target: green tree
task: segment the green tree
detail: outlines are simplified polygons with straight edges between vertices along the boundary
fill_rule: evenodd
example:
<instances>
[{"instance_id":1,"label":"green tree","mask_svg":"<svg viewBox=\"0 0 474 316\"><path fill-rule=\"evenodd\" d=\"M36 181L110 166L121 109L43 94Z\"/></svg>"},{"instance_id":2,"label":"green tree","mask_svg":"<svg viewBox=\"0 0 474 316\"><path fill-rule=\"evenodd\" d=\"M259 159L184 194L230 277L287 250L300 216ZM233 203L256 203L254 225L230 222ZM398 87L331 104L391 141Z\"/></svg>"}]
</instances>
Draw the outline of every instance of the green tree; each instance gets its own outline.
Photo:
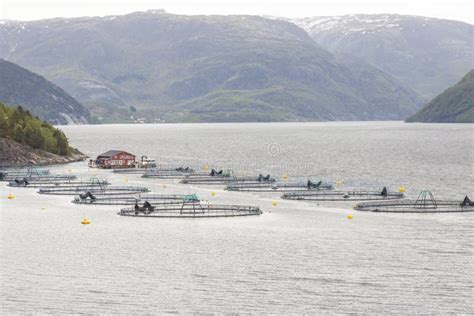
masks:
<instances>
[{"instance_id":1,"label":"green tree","mask_svg":"<svg viewBox=\"0 0 474 316\"><path fill-rule=\"evenodd\" d=\"M55 136L58 148L59 154L65 156L69 155L70 154L70 150L68 145L68 141L66 137L63 132L57 129L56 129L53 135Z\"/></svg>"},{"instance_id":2,"label":"green tree","mask_svg":"<svg viewBox=\"0 0 474 316\"><path fill-rule=\"evenodd\" d=\"M22 126L20 124L16 124L13 130L13 139L17 142L21 143L25 143L25 133Z\"/></svg>"},{"instance_id":3,"label":"green tree","mask_svg":"<svg viewBox=\"0 0 474 316\"><path fill-rule=\"evenodd\" d=\"M63 132L55 128L50 124L39 119L33 116L29 111L25 110L21 107L15 108L7 107L0 103L0 137L9 138L21 143L26 144L33 148L38 148L53 153L66 156L71 154L71 149L69 146L67 138Z\"/></svg>"}]
</instances>

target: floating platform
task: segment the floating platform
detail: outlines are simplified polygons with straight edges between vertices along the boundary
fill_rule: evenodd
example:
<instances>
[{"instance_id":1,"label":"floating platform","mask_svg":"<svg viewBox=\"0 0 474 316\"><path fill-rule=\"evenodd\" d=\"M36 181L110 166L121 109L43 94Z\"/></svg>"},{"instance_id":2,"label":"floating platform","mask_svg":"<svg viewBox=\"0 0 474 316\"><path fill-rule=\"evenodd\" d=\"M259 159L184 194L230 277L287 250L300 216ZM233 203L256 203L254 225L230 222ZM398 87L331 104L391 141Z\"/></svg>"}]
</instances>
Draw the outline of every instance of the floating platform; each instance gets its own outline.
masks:
<instances>
[{"instance_id":1,"label":"floating platform","mask_svg":"<svg viewBox=\"0 0 474 316\"><path fill-rule=\"evenodd\" d=\"M467 195L464 200L459 201L451 200L435 200L432 193L428 191L422 191L416 200L403 200L393 201L371 202L360 203L355 206L354 209L360 211L395 213L449 213L470 212L474 212L474 202L470 201Z\"/></svg>"},{"instance_id":2,"label":"floating platform","mask_svg":"<svg viewBox=\"0 0 474 316\"><path fill-rule=\"evenodd\" d=\"M149 189L145 187L123 186L114 186L110 186L100 187L95 186L86 188L81 187L75 188L45 188L47 189L40 188L38 192L39 194L58 195L74 195L85 194L89 193L95 196L123 195L125 196L149 192Z\"/></svg>"},{"instance_id":3,"label":"floating platform","mask_svg":"<svg viewBox=\"0 0 474 316\"><path fill-rule=\"evenodd\" d=\"M348 191L308 191L288 192L283 194L282 198L290 200L319 201L359 201L382 200L390 200L401 199L404 197L403 193L387 191L385 187L383 190L379 191L356 190Z\"/></svg>"},{"instance_id":4,"label":"floating platform","mask_svg":"<svg viewBox=\"0 0 474 316\"><path fill-rule=\"evenodd\" d=\"M286 182L264 183L234 183L227 186L225 190L231 191L250 192L281 192L304 191L308 191L329 190L333 189L332 184L321 181L315 182L309 180L306 182Z\"/></svg>"},{"instance_id":5,"label":"floating platform","mask_svg":"<svg viewBox=\"0 0 474 316\"><path fill-rule=\"evenodd\" d=\"M130 208L121 209L118 215L125 216L139 217L156 218L205 218L228 217L236 217L261 215L262 213L259 207L235 205L221 205L203 204L197 200L193 202L183 202L179 204L172 203L157 205L147 205Z\"/></svg>"},{"instance_id":6,"label":"floating platform","mask_svg":"<svg viewBox=\"0 0 474 316\"><path fill-rule=\"evenodd\" d=\"M87 195L87 193L77 197L71 203L79 204L102 205L114 205L125 206L138 204L142 204L146 202L152 203L153 205L169 203L182 203L186 195L149 195L127 196L101 196Z\"/></svg>"}]
</instances>

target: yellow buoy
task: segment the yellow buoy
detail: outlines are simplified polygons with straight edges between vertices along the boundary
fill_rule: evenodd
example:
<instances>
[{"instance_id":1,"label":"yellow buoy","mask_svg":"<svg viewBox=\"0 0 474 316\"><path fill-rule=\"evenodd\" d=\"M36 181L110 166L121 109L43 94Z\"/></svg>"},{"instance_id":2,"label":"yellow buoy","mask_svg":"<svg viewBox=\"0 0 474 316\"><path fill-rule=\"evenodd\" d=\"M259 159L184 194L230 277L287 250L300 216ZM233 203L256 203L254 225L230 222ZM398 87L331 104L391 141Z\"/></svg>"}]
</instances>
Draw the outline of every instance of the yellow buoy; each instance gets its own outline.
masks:
<instances>
[{"instance_id":1,"label":"yellow buoy","mask_svg":"<svg viewBox=\"0 0 474 316\"><path fill-rule=\"evenodd\" d=\"M90 224L90 222L85 216L84 218L81 222L81 224L86 225Z\"/></svg>"},{"instance_id":2,"label":"yellow buoy","mask_svg":"<svg viewBox=\"0 0 474 316\"><path fill-rule=\"evenodd\" d=\"M282 178L285 182L288 181L289 176L287 175L289 174L284 174L282 177Z\"/></svg>"},{"instance_id":3,"label":"yellow buoy","mask_svg":"<svg viewBox=\"0 0 474 316\"><path fill-rule=\"evenodd\" d=\"M347 215L347 219L353 219L353 215L352 214L348 214L350 215Z\"/></svg>"},{"instance_id":4,"label":"yellow buoy","mask_svg":"<svg viewBox=\"0 0 474 316\"><path fill-rule=\"evenodd\" d=\"M211 192L211 196L215 196L216 194L216 192Z\"/></svg>"},{"instance_id":5,"label":"yellow buoy","mask_svg":"<svg viewBox=\"0 0 474 316\"><path fill-rule=\"evenodd\" d=\"M405 193L406 190L405 187L401 186L399 188L399 192L401 193Z\"/></svg>"},{"instance_id":6,"label":"yellow buoy","mask_svg":"<svg viewBox=\"0 0 474 316\"><path fill-rule=\"evenodd\" d=\"M209 165L207 164L205 164L204 167L205 172L208 172L209 168Z\"/></svg>"},{"instance_id":7,"label":"yellow buoy","mask_svg":"<svg viewBox=\"0 0 474 316\"><path fill-rule=\"evenodd\" d=\"M15 196L14 195L10 193L7 197L7 199L11 200L15 198Z\"/></svg>"},{"instance_id":8,"label":"yellow buoy","mask_svg":"<svg viewBox=\"0 0 474 316\"><path fill-rule=\"evenodd\" d=\"M272 201L272 206L277 206L278 204L278 202L276 201Z\"/></svg>"}]
</instances>

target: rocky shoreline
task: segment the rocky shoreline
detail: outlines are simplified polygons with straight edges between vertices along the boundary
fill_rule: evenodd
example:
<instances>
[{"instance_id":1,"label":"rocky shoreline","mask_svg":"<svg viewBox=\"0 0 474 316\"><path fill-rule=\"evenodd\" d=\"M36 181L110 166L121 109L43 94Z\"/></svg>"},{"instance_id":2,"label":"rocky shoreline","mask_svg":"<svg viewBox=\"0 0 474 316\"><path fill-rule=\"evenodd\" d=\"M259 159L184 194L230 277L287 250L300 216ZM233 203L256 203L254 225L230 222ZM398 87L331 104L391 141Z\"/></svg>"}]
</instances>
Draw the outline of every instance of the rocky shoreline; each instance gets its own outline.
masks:
<instances>
[{"instance_id":1,"label":"rocky shoreline","mask_svg":"<svg viewBox=\"0 0 474 316\"><path fill-rule=\"evenodd\" d=\"M77 150L70 156L60 156L41 150L32 148L26 145L18 143L12 140L4 138L0 138L0 166L5 166L12 165L10 166L32 164L59 164L82 161L89 157Z\"/></svg>"}]
</instances>

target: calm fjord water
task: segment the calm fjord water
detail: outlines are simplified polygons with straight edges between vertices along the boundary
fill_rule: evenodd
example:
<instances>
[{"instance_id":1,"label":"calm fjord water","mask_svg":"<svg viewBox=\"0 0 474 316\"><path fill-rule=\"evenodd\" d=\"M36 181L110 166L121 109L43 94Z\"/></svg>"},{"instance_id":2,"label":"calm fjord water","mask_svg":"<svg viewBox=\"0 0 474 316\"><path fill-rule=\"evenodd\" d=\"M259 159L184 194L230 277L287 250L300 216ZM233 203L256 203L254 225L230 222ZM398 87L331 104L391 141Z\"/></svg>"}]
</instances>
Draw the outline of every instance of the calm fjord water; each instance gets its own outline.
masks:
<instances>
[{"instance_id":1,"label":"calm fjord water","mask_svg":"<svg viewBox=\"0 0 474 316\"><path fill-rule=\"evenodd\" d=\"M117 207L77 206L70 203L71 197L38 196L32 189L8 189L1 183L1 309L3 313L114 313L129 314L171 312L314 313L472 313L474 284L473 259L474 229L473 214L372 214L350 211L351 204L321 204L278 200L278 206L271 206L276 194L247 194L223 191L221 187L192 187L171 182L112 174L108 171L98 171L98 175L118 184L146 185L160 193L196 192L199 197L216 202L258 205L265 211L260 217L183 220L131 218L116 216ZM344 182L346 186L373 188L406 186L409 196L415 196L420 189L431 189L436 197L462 199L466 194L474 195L474 125L405 124L398 122L350 123L115 125L62 127L74 145L93 157L109 149L123 149L134 153L154 156L162 164L191 166L200 169L207 163L212 168L231 168L242 174L269 173L273 175L306 176ZM84 180L92 175L83 162L52 168L58 171L78 173ZM79 224L85 212L92 224L86 227ZM9 201L3 198L10 191L17 199ZM355 214L352 220L345 219L348 213Z\"/></svg>"}]
</instances>

